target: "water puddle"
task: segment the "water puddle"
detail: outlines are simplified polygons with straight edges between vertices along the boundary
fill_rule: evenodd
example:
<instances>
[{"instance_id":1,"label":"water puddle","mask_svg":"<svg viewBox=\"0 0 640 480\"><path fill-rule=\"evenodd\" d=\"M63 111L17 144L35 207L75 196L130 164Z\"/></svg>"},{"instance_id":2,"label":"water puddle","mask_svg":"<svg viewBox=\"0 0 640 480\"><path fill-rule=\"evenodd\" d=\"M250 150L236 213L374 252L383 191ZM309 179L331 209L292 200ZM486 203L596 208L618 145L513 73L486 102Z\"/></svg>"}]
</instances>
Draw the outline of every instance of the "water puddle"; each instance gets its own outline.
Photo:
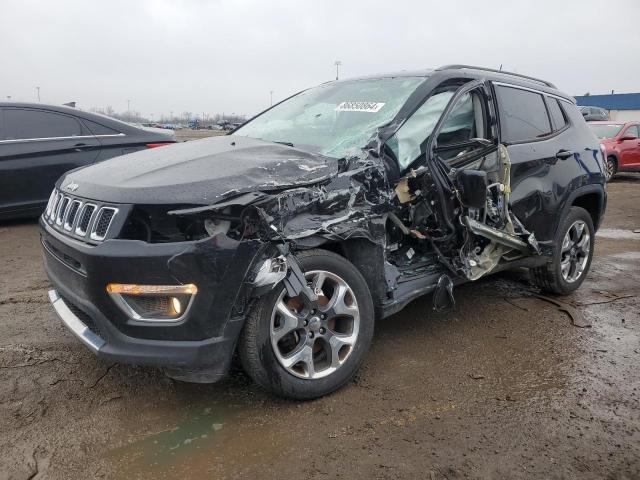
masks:
<instances>
[{"instance_id":1,"label":"water puddle","mask_svg":"<svg viewBox=\"0 0 640 480\"><path fill-rule=\"evenodd\" d=\"M176 462L182 455L189 455L202 448L210 448L216 441L228 420L229 413L226 408L214 407L194 408L186 411L182 418L166 428L161 422L154 422L156 428L130 437L129 444L112 450L107 457L113 460L126 460L135 464L137 460L149 466L161 467Z\"/></svg>"},{"instance_id":2,"label":"water puddle","mask_svg":"<svg viewBox=\"0 0 640 480\"><path fill-rule=\"evenodd\" d=\"M194 399L185 407L185 399L179 394L164 405L151 404L139 415L122 419L135 434L130 435L127 443L110 450L103 458L115 478L208 478L212 472L222 476L242 468L259 469L259 465L267 459L277 457L287 449L282 443L288 437L280 428L283 424L281 415L286 414L290 407L274 402L270 405L248 407L244 398L237 402L227 397L212 402L206 398L205 392L199 392L204 395Z\"/></svg>"}]
</instances>

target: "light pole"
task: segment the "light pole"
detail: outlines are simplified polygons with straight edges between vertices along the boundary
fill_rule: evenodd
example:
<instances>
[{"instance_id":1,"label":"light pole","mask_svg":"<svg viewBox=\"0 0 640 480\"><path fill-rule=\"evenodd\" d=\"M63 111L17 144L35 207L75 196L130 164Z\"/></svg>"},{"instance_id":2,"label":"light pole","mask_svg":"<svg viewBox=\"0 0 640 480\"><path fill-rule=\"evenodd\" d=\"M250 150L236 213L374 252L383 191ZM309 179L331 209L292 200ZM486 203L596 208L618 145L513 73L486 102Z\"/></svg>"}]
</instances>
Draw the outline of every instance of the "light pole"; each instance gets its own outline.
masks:
<instances>
[{"instance_id":1,"label":"light pole","mask_svg":"<svg viewBox=\"0 0 640 480\"><path fill-rule=\"evenodd\" d=\"M270 105L273 106L273 95L274 91L272 90L270 90Z\"/></svg>"},{"instance_id":2,"label":"light pole","mask_svg":"<svg viewBox=\"0 0 640 480\"><path fill-rule=\"evenodd\" d=\"M336 67L336 80L340 79L339 78L339 67L341 66L342 62L340 60L336 60L334 63L334 64Z\"/></svg>"},{"instance_id":3,"label":"light pole","mask_svg":"<svg viewBox=\"0 0 640 480\"><path fill-rule=\"evenodd\" d=\"M40 97L40 88L38 85L36 88L37 92L37 96L39 104L41 100Z\"/></svg>"}]
</instances>

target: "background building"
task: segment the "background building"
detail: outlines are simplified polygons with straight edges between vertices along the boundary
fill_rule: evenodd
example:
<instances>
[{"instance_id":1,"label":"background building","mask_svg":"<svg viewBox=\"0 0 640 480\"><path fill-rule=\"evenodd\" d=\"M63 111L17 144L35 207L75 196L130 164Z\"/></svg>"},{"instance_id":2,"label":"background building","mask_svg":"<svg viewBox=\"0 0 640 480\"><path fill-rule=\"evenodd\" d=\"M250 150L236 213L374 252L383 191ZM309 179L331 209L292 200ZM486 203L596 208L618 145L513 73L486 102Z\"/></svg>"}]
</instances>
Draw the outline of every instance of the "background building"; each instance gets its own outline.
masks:
<instances>
[{"instance_id":1,"label":"background building","mask_svg":"<svg viewBox=\"0 0 640 480\"><path fill-rule=\"evenodd\" d=\"M609 111L611 120L620 120L624 121L633 120L640 120L640 93L626 93L624 94L591 95L575 96L578 106L592 106L604 108Z\"/></svg>"}]
</instances>

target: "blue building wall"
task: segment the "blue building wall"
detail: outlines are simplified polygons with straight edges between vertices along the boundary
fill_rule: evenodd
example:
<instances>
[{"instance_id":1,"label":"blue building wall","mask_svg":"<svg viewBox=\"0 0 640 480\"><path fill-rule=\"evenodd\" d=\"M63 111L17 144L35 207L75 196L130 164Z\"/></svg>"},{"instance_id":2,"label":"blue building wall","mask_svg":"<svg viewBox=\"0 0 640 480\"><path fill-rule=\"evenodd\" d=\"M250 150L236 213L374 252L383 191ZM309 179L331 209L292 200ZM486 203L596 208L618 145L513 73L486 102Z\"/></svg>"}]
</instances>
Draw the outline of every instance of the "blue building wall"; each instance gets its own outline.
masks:
<instances>
[{"instance_id":1,"label":"blue building wall","mask_svg":"<svg viewBox=\"0 0 640 480\"><path fill-rule=\"evenodd\" d=\"M575 96L576 101L579 106L594 106L603 108L609 110L640 110L640 93L627 93L625 94L591 95L585 96Z\"/></svg>"}]
</instances>

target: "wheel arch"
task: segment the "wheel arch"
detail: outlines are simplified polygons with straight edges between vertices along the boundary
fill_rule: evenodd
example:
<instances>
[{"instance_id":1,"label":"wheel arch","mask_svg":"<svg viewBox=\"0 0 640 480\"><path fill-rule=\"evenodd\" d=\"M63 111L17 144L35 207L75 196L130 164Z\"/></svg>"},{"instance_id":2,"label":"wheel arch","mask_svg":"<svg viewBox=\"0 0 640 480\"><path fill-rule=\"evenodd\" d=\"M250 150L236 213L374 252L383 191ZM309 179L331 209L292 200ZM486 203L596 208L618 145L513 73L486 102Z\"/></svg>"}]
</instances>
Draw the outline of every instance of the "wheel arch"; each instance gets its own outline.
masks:
<instances>
[{"instance_id":1,"label":"wheel arch","mask_svg":"<svg viewBox=\"0 0 640 480\"><path fill-rule=\"evenodd\" d=\"M567 215L569 208L573 206L581 207L587 211L591 217L595 231L597 231L600 225L606 206L606 196L604 189L601 185L588 185L579 188L572 192L565 206L562 219Z\"/></svg>"},{"instance_id":2,"label":"wheel arch","mask_svg":"<svg viewBox=\"0 0 640 480\"><path fill-rule=\"evenodd\" d=\"M387 297L387 287L384 264L384 249L382 245L365 238L358 237L340 241L328 241L316 247L317 248L330 251L339 255L350 261L358 270L364 278L370 291L374 306L376 318L380 318L382 311L382 305Z\"/></svg>"}]
</instances>

